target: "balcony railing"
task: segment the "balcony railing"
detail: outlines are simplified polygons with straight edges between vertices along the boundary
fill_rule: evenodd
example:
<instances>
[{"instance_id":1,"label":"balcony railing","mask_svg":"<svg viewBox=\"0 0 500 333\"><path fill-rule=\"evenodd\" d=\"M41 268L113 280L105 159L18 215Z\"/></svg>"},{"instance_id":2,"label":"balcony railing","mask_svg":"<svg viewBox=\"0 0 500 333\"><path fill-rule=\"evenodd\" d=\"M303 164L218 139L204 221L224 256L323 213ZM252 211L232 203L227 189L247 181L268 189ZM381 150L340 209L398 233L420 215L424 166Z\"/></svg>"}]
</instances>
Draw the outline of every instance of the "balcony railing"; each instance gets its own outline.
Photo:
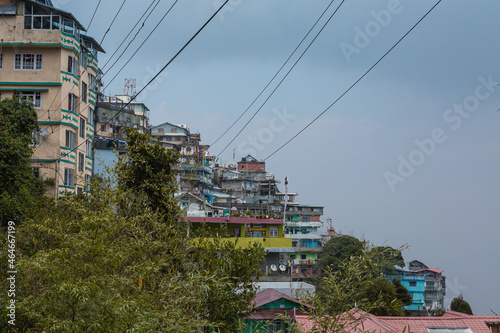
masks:
<instances>
[{"instance_id":1,"label":"balcony railing","mask_svg":"<svg viewBox=\"0 0 500 333\"><path fill-rule=\"evenodd\" d=\"M275 238L267 237L263 238L255 237L225 237L223 238L217 238L221 241L226 242L232 242L236 241L236 245L241 248L247 248L253 243L258 243L262 244L264 248L272 249L273 248L281 248L286 249L284 248L292 249L292 240L285 238ZM208 238L208 240L213 241L213 238ZM194 242L196 242L196 238L194 238Z\"/></svg>"}]
</instances>

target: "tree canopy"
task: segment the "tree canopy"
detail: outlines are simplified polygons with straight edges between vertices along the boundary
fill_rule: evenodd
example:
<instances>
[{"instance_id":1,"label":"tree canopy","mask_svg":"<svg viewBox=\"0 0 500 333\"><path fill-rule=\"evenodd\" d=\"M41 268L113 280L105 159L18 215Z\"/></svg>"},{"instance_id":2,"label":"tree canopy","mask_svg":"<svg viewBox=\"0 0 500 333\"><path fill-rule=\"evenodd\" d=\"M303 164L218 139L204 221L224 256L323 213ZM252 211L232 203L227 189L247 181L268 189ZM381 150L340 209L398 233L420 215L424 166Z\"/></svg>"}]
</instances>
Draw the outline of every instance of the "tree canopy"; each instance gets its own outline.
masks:
<instances>
[{"instance_id":1,"label":"tree canopy","mask_svg":"<svg viewBox=\"0 0 500 333\"><path fill-rule=\"evenodd\" d=\"M469 303L463 299L463 295L461 293L459 296L454 298L451 303L450 308L453 311L455 311L467 314L473 315L473 313L471 307Z\"/></svg>"},{"instance_id":2,"label":"tree canopy","mask_svg":"<svg viewBox=\"0 0 500 333\"><path fill-rule=\"evenodd\" d=\"M0 101L0 216L1 226L6 227L7 221L21 219L32 212L31 208L36 204L36 200L40 198L44 191L42 183L35 176L33 170L30 165L30 161L33 151L33 133L39 132L37 114L32 104L28 101L16 97L14 98L5 98Z\"/></svg>"},{"instance_id":3,"label":"tree canopy","mask_svg":"<svg viewBox=\"0 0 500 333\"><path fill-rule=\"evenodd\" d=\"M233 332L238 329L240 316L244 316L251 308L251 301L255 295L255 287L250 283L258 273L266 251L258 243L247 249L241 249L234 243L217 239L194 242L187 234L188 223L183 221L173 193L175 188L173 168L178 156L156 144L151 145L149 136L130 131L128 153L116 164L114 177L92 181L92 192L87 195L73 195L61 199L55 204L44 207L43 212L24 221L16 229L17 261L16 329L20 332L148 332L152 331L173 332L192 332L204 327L210 327L213 332ZM0 315L6 317L6 289L7 255L3 250L0 255L1 280L0 285ZM4 249L6 237L2 237L0 245Z\"/></svg>"}]
</instances>

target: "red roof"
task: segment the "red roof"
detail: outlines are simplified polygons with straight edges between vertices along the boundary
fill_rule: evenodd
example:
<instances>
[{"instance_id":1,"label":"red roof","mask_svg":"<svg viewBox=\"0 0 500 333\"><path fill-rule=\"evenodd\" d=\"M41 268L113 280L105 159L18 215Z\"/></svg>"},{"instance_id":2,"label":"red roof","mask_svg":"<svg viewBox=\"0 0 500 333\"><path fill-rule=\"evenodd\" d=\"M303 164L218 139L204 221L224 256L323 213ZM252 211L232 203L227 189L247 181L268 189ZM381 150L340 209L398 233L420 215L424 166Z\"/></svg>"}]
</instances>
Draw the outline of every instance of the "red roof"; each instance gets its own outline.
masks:
<instances>
[{"instance_id":1,"label":"red roof","mask_svg":"<svg viewBox=\"0 0 500 333\"><path fill-rule=\"evenodd\" d=\"M445 315L441 317L388 317L376 316L368 314L363 321L363 330L373 332L393 332L400 333L404 332L419 333L428 333L428 327L443 328L469 328L474 333L490 333L490 330L486 323L493 323L500 322L500 316L477 316L462 314L448 310ZM301 332L309 332L315 323L307 316L297 316L296 319L301 328ZM354 331L355 329L350 330Z\"/></svg>"},{"instance_id":2,"label":"red roof","mask_svg":"<svg viewBox=\"0 0 500 333\"><path fill-rule=\"evenodd\" d=\"M263 291L256 294L253 305L257 308L283 298L296 303L298 305L296 309L291 308L267 309L257 309L257 311L248 315L246 319L259 320L270 320L275 318L276 314L283 314L287 313L289 317L294 317L294 313L297 315L304 315L304 312L299 310L299 306L303 304L298 300L277 291L273 289L267 289Z\"/></svg>"},{"instance_id":3,"label":"red roof","mask_svg":"<svg viewBox=\"0 0 500 333\"><path fill-rule=\"evenodd\" d=\"M254 224L283 224L283 220L277 219L256 219L252 218L232 217L226 218L228 217L186 217L186 219L194 223L196 222L203 223L201 222L212 223L232 223L247 224L249 223Z\"/></svg>"},{"instance_id":4,"label":"red roof","mask_svg":"<svg viewBox=\"0 0 500 333\"><path fill-rule=\"evenodd\" d=\"M416 271L417 272L423 272L428 271L440 274L441 272L442 274L443 270L441 270L433 268L428 268L424 269Z\"/></svg>"},{"instance_id":5,"label":"red roof","mask_svg":"<svg viewBox=\"0 0 500 333\"><path fill-rule=\"evenodd\" d=\"M277 291L273 289L267 289L263 291L256 294L254 301L254 306L256 307L260 307L264 305L275 301L283 298L296 303L301 304L303 304L298 300Z\"/></svg>"}]
</instances>

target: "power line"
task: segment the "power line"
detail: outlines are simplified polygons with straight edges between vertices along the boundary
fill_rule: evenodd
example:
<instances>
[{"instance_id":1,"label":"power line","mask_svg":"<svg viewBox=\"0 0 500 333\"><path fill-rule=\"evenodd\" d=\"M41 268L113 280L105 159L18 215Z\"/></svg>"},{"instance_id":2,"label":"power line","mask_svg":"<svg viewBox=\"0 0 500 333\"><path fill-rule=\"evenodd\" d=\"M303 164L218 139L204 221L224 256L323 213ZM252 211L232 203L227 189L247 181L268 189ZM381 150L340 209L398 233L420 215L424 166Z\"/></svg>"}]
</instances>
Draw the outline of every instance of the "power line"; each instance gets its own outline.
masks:
<instances>
[{"instance_id":1,"label":"power line","mask_svg":"<svg viewBox=\"0 0 500 333\"><path fill-rule=\"evenodd\" d=\"M210 146L212 146L220 140L246 113L260 97L273 81L285 66L312 31L316 26L328 10L335 0L332 0L325 10L323 12L320 17L319 17L311 28L303 38L294 50L279 69L272 78L262 90L258 95L246 109L229 127L226 131L219 136Z\"/></svg>"},{"instance_id":2,"label":"power line","mask_svg":"<svg viewBox=\"0 0 500 333\"><path fill-rule=\"evenodd\" d=\"M279 151L298 136L304 131L325 113L332 107L358 83L375 67L400 43L406 36L410 34L417 25L427 17L442 0L439 0L413 27L406 33L373 65L357 80L332 103L324 110L303 128L291 138L263 160L265 161L271 157Z\"/></svg>"},{"instance_id":3,"label":"power line","mask_svg":"<svg viewBox=\"0 0 500 333\"><path fill-rule=\"evenodd\" d=\"M217 156L217 157L221 155L242 132L254 118L281 85L305 54L315 41L328 24L338 11L345 1L346 0L342 0L340 4L325 23L313 39L302 53L289 70L278 84L270 94L256 111L240 130L233 138L222 150Z\"/></svg>"},{"instance_id":4,"label":"power line","mask_svg":"<svg viewBox=\"0 0 500 333\"><path fill-rule=\"evenodd\" d=\"M134 100L153 82L156 80L156 79L184 50L201 32L212 20L222 9L228 2L230 0L226 0L218 9L203 25L185 44L164 66L141 90L132 97L130 99L115 115L108 120L105 124L106 125L115 118ZM82 145L90 139L86 138L82 143L70 150L74 152ZM101 129L96 129L94 136L99 130ZM62 158L58 158L57 161L61 159Z\"/></svg>"},{"instance_id":5,"label":"power line","mask_svg":"<svg viewBox=\"0 0 500 333\"><path fill-rule=\"evenodd\" d=\"M99 0L95 10L94 11L94 12L87 28L86 31L88 31L95 16L101 2L101 0Z\"/></svg>"},{"instance_id":6,"label":"power line","mask_svg":"<svg viewBox=\"0 0 500 333\"><path fill-rule=\"evenodd\" d=\"M101 69L102 70L104 69L118 51L123 44L140 22L142 19L144 17L151 7L157 0L153 0L149 6L139 19L134 26L129 32L118 47L110 57ZM159 4L160 0L158 0L157 4L153 9L151 12L154 11L154 10L158 4ZM141 29L144 25L144 21L143 23Z\"/></svg>"},{"instance_id":7,"label":"power line","mask_svg":"<svg viewBox=\"0 0 500 333\"><path fill-rule=\"evenodd\" d=\"M120 12L122 8L127 0L124 0L121 5L112 21L109 26L102 38L101 42L99 43L101 46L107 34L110 30L113 24Z\"/></svg>"},{"instance_id":8,"label":"power line","mask_svg":"<svg viewBox=\"0 0 500 333\"><path fill-rule=\"evenodd\" d=\"M179 0L175 0L175 1L151 32L146 38L132 55L116 74L110 81L103 90L105 90L114 80L124 68L132 59L141 48L154 32L173 8ZM105 73L107 73L110 71L108 70L109 71Z\"/></svg>"}]
</instances>

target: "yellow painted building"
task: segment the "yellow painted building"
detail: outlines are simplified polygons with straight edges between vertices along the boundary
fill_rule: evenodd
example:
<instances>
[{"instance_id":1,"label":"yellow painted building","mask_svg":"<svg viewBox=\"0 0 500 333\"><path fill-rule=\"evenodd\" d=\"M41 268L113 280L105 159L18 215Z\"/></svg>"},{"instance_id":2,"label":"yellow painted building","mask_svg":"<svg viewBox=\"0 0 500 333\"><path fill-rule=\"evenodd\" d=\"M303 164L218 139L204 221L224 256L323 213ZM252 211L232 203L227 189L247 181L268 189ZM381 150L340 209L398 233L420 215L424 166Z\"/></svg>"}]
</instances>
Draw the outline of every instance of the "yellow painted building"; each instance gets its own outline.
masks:
<instances>
[{"instance_id":1,"label":"yellow painted building","mask_svg":"<svg viewBox=\"0 0 500 333\"><path fill-rule=\"evenodd\" d=\"M34 153L32 157L32 164L44 178L54 178L54 185L49 187L49 194L56 196L62 195L66 191L77 193L84 192L92 174L94 164L92 148L92 141L95 129L94 114L99 86L99 74L97 54L104 51L94 39L82 33L86 30L71 13L55 8L50 0L25 1L0 0L0 13L2 20L0 27L0 98L9 98L16 95L32 101L37 111L41 131L34 134Z\"/></svg>"}]
</instances>

